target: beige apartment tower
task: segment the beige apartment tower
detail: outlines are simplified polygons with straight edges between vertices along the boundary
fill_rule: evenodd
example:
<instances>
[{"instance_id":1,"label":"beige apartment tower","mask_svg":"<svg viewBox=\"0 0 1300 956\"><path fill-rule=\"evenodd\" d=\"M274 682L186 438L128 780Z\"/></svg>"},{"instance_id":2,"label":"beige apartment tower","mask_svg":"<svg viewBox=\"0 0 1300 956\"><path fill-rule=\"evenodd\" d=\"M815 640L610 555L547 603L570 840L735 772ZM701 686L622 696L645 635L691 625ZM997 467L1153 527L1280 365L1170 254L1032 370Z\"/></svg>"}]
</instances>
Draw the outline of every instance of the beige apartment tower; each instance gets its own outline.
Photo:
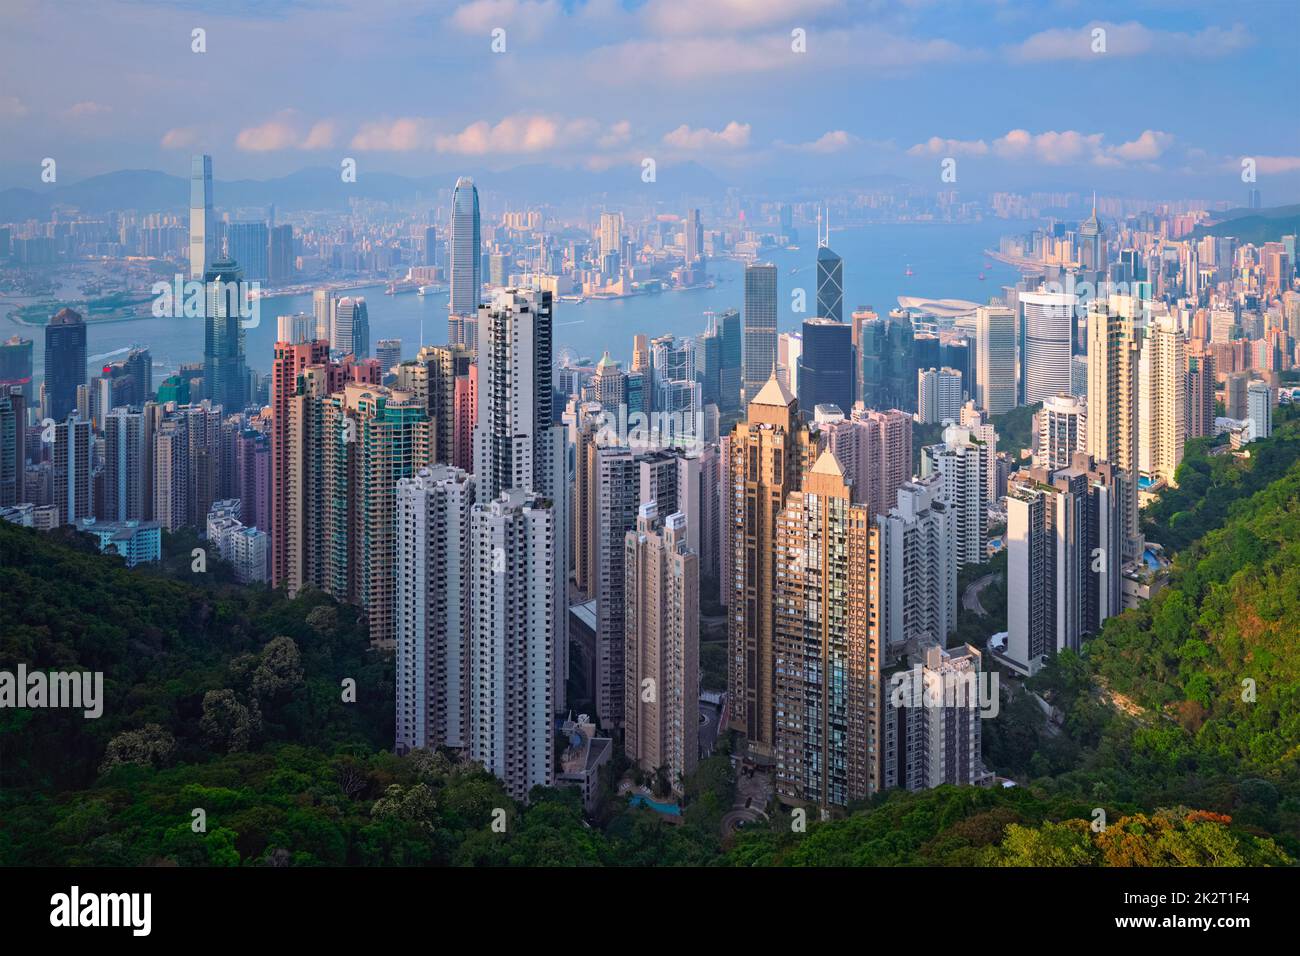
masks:
<instances>
[{"instance_id":1,"label":"beige apartment tower","mask_svg":"<svg viewBox=\"0 0 1300 956\"><path fill-rule=\"evenodd\" d=\"M699 743L699 562L687 542L686 516L678 511L660 520L653 501L640 505L636 529L626 534L625 572L626 611L624 745L628 758L647 773L664 773L674 791L681 794L683 779L697 767Z\"/></svg>"},{"instance_id":2,"label":"beige apartment tower","mask_svg":"<svg viewBox=\"0 0 1300 956\"><path fill-rule=\"evenodd\" d=\"M799 488L803 473L812 466L819 445L814 435L800 425L797 400L773 373L748 405L746 421L736 425L729 442L729 477L725 514L730 555L728 609L730 727L746 737L749 757L764 764L772 761L775 739L775 625L776 539L777 517L788 495Z\"/></svg>"}]
</instances>

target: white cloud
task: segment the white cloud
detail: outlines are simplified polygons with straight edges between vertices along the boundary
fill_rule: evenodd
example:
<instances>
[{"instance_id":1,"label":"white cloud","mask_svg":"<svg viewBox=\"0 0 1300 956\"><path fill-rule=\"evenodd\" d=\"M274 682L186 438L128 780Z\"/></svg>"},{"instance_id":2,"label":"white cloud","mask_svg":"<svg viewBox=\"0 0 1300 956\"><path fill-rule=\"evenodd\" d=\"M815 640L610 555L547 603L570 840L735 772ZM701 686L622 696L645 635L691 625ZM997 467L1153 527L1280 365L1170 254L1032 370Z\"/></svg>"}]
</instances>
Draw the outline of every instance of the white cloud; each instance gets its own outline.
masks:
<instances>
[{"instance_id":1,"label":"white cloud","mask_svg":"<svg viewBox=\"0 0 1300 956\"><path fill-rule=\"evenodd\" d=\"M160 139L160 146L165 149L187 149L199 142L199 131L193 127L170 128Z\"/></svg>"},{"instance_id":2,"label":"white cloud","mask_svg":"<svg viewBox=\"0 0 1300 956\"><path fill-rule=\"evenodd\" d=\"M111 112L111 107L94 101L80 101L62 112L65 118L74 119L82 119Z\"/></svg>"},{"instance_id":3,"label":"white cloud","mask_svg":"<svg viewBox=\"0 0 1300 956\"><path fill-rule=\"evenodd\" d=\"M538 39L561 13L560 6L555 0L472 0L456 8L452 16L452 23L461 31L468 34L481 34L487 38L495 28L506 28L507 50L511 31L517 31L523 39Z\"/></svg>"},{"instance_id":4,"label":"white cloud","mask_svg":"<svg viewBox=\"0 0 1300 956\"><path fill-rule=\"evenodd\" d=\"M586 69L589 77L604 84L637 85L733 79L786 70L824 71L846 69L856 76L910 71L927 66L978 58L982 55L941 39L923 40L897 35L871 26L809 32L806 53L793 53L788 31L740 37L721 31L708 35L676 37L669 39L637 39L599 47L587 54Z\"/></svg>"},{"instance_id":5,"label":"white cloud","mask_svg":"<svg viewBox=\"0 0 1300 956\"><path fill-rule=\"evenodd\" d=\"M272 152L292 149L315 150L328 148L333 145L338 125L332 120L320 120L308 127L303 119L296 111L286 110L258 125L241 129L236 136L236 147L243 152Z\"/></svg>"},{"instance_id":6,"label":"white cloud","mask_svg":"<svg viewBox=\"0 0 1300 956\"><path fill-rule=\"evenodd\" d=\"M842 0L701 0L649 0L641 10L644 23L657 34L686 35L723 31L742 32L766 27L783 26L788 31L796 27L808 28L808 20L844 6Z\"/></svg>"},{"instance_id":7,"label":"white cloud","mask_svg":"<svg viewBox=\"0 0 1300 956\"><path fill-rule=\"evenodd\" d=\"M1061 165L1088 164L1114 166L1143 163L1151 164L1161 158L1174 143L1176 137L1163 131L1145 130L1136 139L1113 146L1106 145L1103 133L1086 133L1070 130L1035 133L1022 129L1014 129L989 144L982 139L962 140L933 137L908 149L907 154L913 156L985 156L990 154L1010 161L1032 161L1054 166Z\"/></svg>"},{"instance_id":8,"label":"white cloud","mask_svg":"<svg viewBox=\"0 0 1300 956\"><path fill-rule=\"evenodd\" d=\"M10 96L0 96L0 118L13 119L17 119L26 116L29 111L23 102L16 96L8 95Z\"/></svg>"},{"instance_id":9,"label":"white cloud","mask_svg":"<svg viewBox=\"0 0 1300 956\"><path fill-rule=\"evenodd\" d=\"M750 124L742 124L733 120L722 129L717 131L702 127L693 129L685 123L663 136L663 143L679 149L693 151L743 148L749 144L751 128Z\"/></svg>"},{"instance_id":10,"label":"white cloud","mask_svg":"<svg viewBox=\"0 0 1300 956\"><path fill-rule=\"evenodd\" d=\"M609 149L627 141L631 133L631 124L624 120L607 127L590 118L564 118L541 114L516 114L497 121L478 120L457 131L439 131L431 118L410 117L373 121L363 124L351 141L352 148L360 150L405 152L422 150L454 155L472 156L533 154L543 152L564 154L582 150L594 145Z\"/></svg>"},{"instance_id":11,"label":"white cloud","mask_svg":"<svg viewBox=\"0 0 1300 956\"><path fill-rule=\"evenodd\" d=\"M907 150L908 155L917 156L931 155L952 156L962 155L969 156L979 156L986 155L989 150L988 145L982 140L965 141L934 136L924 142L916 144Z\"/></svg>"},{"instance_id":12,"label":"white cloud","mask_svg":"<svg viewBox=\"0 0 1300 956\"><path fill-rule=\"evenodd\" d=\"M798 144L776 143L781 147L797 151L821 154L829 154L842 151L861 142L860 138L843 130L833 130L827 132L817 139L812 141Z\"/></svg>"},{"instance_id":13,"label":"white cloud","mask_svg":"<svg viewBox=\"0 0 1300 956\"><path fill-rule=\"evenodd\" d=\"M1028 62L1055 60L1093 60L1102 64L1110 57L1124 57L1156 54L1162 58L1173 57L1212 58L1226 56L1245 48L1253 42L1250 32L1240 23L1228 28L1213 26L1195 33L1181 33L1151 29L1137 22L1116 23L1094 21L1077 29L1057 28L1036 33L1010 48L1010 55L1015 59ZM1093 30L1099 28L1105 30L1105 53L1093 51Z\"/></svg>"},{"instance_id":14,"label":"white cloud","mask_svg":"<svg viewBox=\"0 0 1300 956\"><path fill-rule=\"evenodd\" d=\"M350 144L353 149L371 151L412 151L432 148L434 134L429 120L417 117L404 117L391 120L381 120L364 123L353 137Z\"/></svg>"}]
</instances>

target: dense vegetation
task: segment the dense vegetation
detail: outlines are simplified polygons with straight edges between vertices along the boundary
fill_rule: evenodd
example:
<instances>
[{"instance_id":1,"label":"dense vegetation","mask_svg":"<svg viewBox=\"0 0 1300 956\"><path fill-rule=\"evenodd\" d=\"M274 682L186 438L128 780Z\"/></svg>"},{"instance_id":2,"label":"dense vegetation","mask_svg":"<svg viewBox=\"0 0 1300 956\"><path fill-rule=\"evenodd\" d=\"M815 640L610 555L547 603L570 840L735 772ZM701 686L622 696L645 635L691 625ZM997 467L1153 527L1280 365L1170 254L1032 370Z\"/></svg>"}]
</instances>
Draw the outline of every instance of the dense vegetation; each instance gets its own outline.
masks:
<instances>
[{"instance_id":1,"label":"dense vegetation","mask_svg":"<svg viewBox=\"0 0 1300 956\"><path fill-rule=\"evenodd\" d=\"M1179 475L1181 487L1148 512L1150 535L1178 552L1171 584L1147 606L1112 619L1080 655L1066 653L1024 686L1005 681L1001 717L984 725L986 763L1021 786L886 794L840 819L795 827L787 811L723 841L721 824L737 789L726 740L689 781L686 814L677 822L628 805L615 788L627 767L620 755L602 772L598 809L584 818L576 790L535 791L527 806L510 801L492 776L442 753L391 754L393 660L368 648L364 619L317 592L297 596L233 585L219 561L199 575L187 563L192 536L175 536L162 567L131 571L68 530L44 535L0 522L0 667L83 668L105 672L105 715L93 721L71 711L0 709L0 864L366 865L371 864L530 865L1191 865L1286 864L1300 857L1300 668L1295 650L1300 614L1300 420L1284 409L1274 439L1253 444L1249 458L1212 454L1204 442L1193 446ZM1005 605L1005 587L986 588L981 601L995 612ZM1106 829L1090 827L1099 807L1110 819ZM355 680L355 702L343 701L346 679Z\"/></svg>"}]
</instances>

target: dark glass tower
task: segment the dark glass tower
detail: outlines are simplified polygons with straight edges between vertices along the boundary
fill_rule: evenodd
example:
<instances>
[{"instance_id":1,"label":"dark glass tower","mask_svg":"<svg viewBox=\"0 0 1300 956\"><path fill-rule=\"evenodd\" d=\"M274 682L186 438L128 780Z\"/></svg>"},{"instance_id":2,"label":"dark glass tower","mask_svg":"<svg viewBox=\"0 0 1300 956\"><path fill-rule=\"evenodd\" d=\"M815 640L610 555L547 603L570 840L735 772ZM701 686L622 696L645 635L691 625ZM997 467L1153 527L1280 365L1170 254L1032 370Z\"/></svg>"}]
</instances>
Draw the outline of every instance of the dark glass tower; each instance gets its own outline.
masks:
<instances>
[{"instance_id":1,"label":"dark glass tower","mask_svg":"<svg viewBox=\"0 0 1300 956\"><path fill-rule=\"evenodd\" d=\"M221 405L227 414L241 411L246 404L247 376L245 361L245 337L241 319L241 311L245 304L242 299L242 273L237 263L227 256L212 262L205 276L205 304L204 394L215 405Z\"/></svg>"},{"instance_id":2,"label":"dark glass tower","mask_svg":"<svg viewBox=\"0 0 1300 956\"><path fill-rule=\"evenodd\" d=\"M817 404L837 405L846 415L850 413L853 405L853 379L854 353L850 325L820 317L804 321L802 328L803 343L798 378L798 405L801 415L808 420L812 420Z\"/></svg>"},{"instance_id":3,"label":"dark glass tower","mask_svg":"<svg viewBox=\"0 0 1300 956\"><path fill-rule=\"evenodd\" d=\"M816 260L817 286L817 316L832 319L837 322L843 322L843 292L842 259L825 244L818 248Z\"/></svg>"},{"instance_id":4,"label":"dark glass tower","mask_svg":"<svg viewBox=\"0 0 1300 956\"><path fill-rule=\"evenodd\" d=\"M775 264L766 263L747 266L745 273L744 312L743 386L747 402L758 393L771 375L777 363L777 273Z\"/></svg>"},{"instance_id":5,"label":"dark glass tower","mask_svg":"<svg viewBox=\"0 0 1300 956\"><path fill-rule=\"evenodd\" d=\"M46 415L58 422L65 420L68 414L77 407L77 388L87 382L87 370L86 327L79 313L65 307L53 317L45 328L45 359Z\"/></svg>"}]
</instances>

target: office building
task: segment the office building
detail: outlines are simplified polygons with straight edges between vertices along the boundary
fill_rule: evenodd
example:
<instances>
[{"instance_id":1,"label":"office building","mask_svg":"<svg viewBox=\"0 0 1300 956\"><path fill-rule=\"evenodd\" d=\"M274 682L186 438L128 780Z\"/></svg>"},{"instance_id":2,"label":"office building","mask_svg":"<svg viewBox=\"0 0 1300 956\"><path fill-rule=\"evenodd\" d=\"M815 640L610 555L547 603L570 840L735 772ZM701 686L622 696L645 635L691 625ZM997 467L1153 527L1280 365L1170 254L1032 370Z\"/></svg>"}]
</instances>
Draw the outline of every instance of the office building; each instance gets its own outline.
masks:
<instances>
[{"instance_id":1,"label":"office building","mask_svg":"<svg viewBox=\"0 0 1300 956\"><path fill-rule=\"evenodd\" d=\"M977 405L991 416L1003 415L1016 407L1018 394L1016 313L1010 309L998 306L987 306L976 309L976 362L975 385L973 397Z\"/></svg>"},{"instance_id":2,"label":"office building","mask_svg":"<svg viewBox=\"0 0 1300 956\"><path fill-rule=\"evenodd\" d=\"M752 401L768 380L777 366L777 273L775 265L769 263L750 264L745 269L744 283L743 372L742 385L746 403Z\"/></svg>"},{"instance_id":3,"label":"office building","mask_svg":"<svg viewBox=\"0 0 1300 956\"><path fill-rule=\"evenodd\" d=\"M245 306L241 299L243 276L239 267L230 257L222 257L211 262L204 278L206 293L205 335L203 377L204 397L232 414L242 411L247 401L248 375L246 365L245 331L241 314Z\"/></svg>"},{"instance_id":4,"label":"office building","mask_svg":"<svg viewBox=\"0 0 1300 956\"><path fill-rule=\"evenodd\" d=\"M1035 405L1061 393L1071 393L1071 367L1073 331L1078 297L1073 293L1023 292L1017 297L1020 309L1020 393L1018 405Z\"/></svg>"},{"instance_id":5,"label":"office building","mask_svg":"<svg viewBox=\"0 0 1300 956\"><path fill-rule=\"evenodd\" d=\"M474 324L478 315L481 298L481 248L479 196L473 180L467 177L460 177L456 183L452 200L449 251L449 273L450 283L448 344L466 346L472 350L476 344Z\"/></svg>"},{"instance_id":6,"label":"office building","mask_svg":"<svg viewBox=\"0 0 1300 956\"><path fill-rule=\"evenodd\" d=\"M207 155L192 156L190 181L189 234L189 276L191 280L206 281L209 265L217 255L215 236L216 223L213 214L212 158Z\"/></svg>"},{"instance_id":7,"label":"office building","mask_svg":"<svg viewBox=\"0 0 1300 956\"><path fill-rule=\"evenodd\" d=\"M850 325L828 318L813 318L803 321L802 346L798 361L798 380L793 389L797 394L800 408L805 418L811 418L817 405L832 404L846 411L853 407L854 354Z\"/></svg>"},{"instance_id":8,"label":"office building","mask_svg":"<svg viewBox=\"0 0 1300 956\"><path fill-rule=\"evenodd\" d=\"M917 371L917 420L924 424L932 424L958 421L963 403L962 373L954 369L945 367L921 369Z\"/></svg>"},{"instance_id":9,"label":"office building","mask_svg":"<svg viewBox=\"0 0 1300 956\"><path fill-rule=\"evenodd\" d=\"M50 319L45 328L44 393L43 416L62 422L77 406L77 389L87 383L86 327L80 314L68 308L63 308Z\"/></svg>"}]
</instances>

